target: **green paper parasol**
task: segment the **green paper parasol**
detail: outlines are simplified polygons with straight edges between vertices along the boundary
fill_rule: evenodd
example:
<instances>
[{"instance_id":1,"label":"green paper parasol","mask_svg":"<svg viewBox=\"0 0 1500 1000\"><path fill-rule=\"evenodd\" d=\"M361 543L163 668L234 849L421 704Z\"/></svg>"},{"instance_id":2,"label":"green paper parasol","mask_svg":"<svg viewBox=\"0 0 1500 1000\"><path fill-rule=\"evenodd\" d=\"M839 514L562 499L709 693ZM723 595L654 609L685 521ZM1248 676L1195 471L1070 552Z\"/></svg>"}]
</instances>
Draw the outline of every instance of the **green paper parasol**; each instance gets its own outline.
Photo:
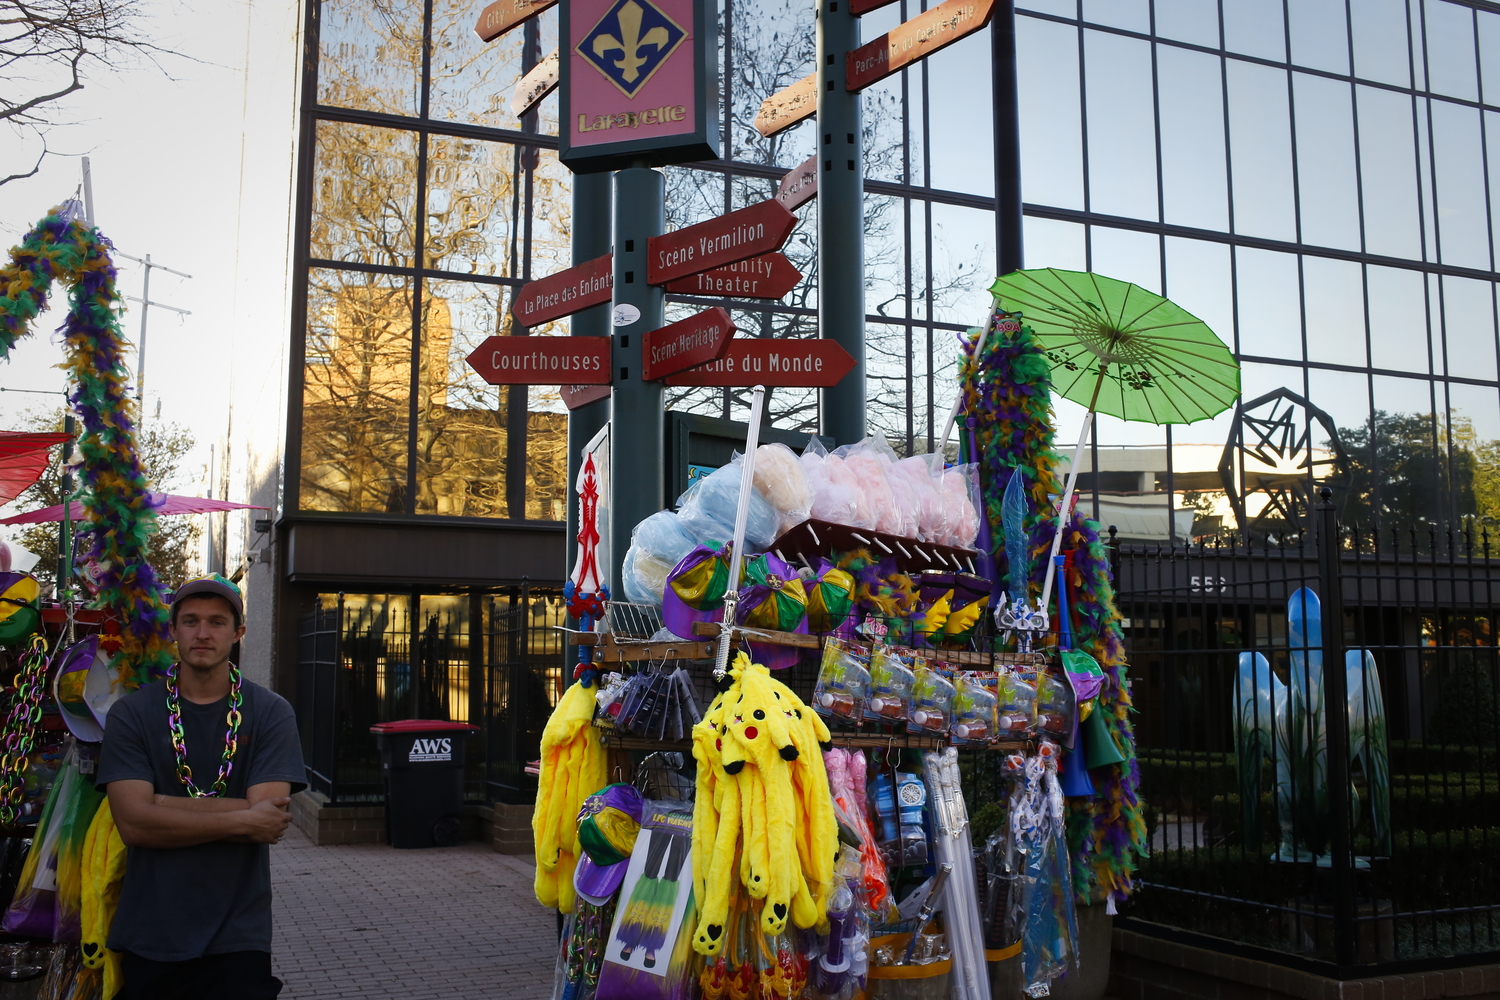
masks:
<instances>
[{"instance_id":1,"label":"green paper parasol","mask_svg":"<svg viewBox=\"0 0 1500 1000\"><path fill-rule=\"evenodd\" d=\"M1080 462L1096 411L1128 420L1162 424L1189 423L1213 417L1228 408L1240 394L1240 369L1230 350L1206 324L1169 300L1130 283L1091 273L1048 269L1017 271L997 279L989 290L1006 310L1019 311L1049 354L1053 391L1088 408L1067 479L1040 604L1045 609L1050 598L1066 515L1072 504Z\"/></svg>"},{"instance_id":2,"label":"green paper parasol","mask_svg":"<svg viewBox=\"0 0 1500 1000\"><path fill-rule=\"evenodd\" d=\"M1233 404L1240 392L1240 369L1229 349L1206 324L1171 301L1130 283L1095 274L1047 268L1015 272L997 279L990 290L1008 310L1019 311L1049 353L1054 391L1093 410L1126 420L1163 424L1189 423L1213 417Z\"/></svg>"}]
</instances>

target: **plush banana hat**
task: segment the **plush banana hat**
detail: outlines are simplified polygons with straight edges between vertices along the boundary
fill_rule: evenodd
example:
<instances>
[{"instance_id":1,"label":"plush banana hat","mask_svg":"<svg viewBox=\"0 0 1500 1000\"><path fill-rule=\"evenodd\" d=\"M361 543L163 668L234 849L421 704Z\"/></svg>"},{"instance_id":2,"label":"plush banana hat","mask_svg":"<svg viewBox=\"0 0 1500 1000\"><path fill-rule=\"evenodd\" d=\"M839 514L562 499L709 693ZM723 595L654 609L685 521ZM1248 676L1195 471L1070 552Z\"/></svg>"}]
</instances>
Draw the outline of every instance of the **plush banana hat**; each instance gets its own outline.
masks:
<instances>
[{"instance_id":1,"label":"plush banana hat","mask_svg":"<svg viewBox=\"0 0 1500 1000\"><path fill-rule=\"evenodd\" d=\"M695 546L668 574L663 594L662 619L664 626L673 634L684 639L692 639L692 623L720 620L728 584L727 548L715 543Z\"/></svg>"}]
</instances>

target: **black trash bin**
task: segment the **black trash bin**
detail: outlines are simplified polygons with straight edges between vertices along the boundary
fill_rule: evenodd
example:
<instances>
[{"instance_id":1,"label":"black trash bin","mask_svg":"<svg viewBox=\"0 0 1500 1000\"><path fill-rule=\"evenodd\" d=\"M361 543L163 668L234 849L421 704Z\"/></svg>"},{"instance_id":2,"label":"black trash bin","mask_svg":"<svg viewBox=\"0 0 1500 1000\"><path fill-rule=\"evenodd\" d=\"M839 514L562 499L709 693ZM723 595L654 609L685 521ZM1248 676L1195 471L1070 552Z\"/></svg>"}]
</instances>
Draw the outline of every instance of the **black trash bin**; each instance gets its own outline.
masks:
<instances>
[{"instance_id":1,"label":"black trash bin","mask_svg":"<svg viewBox=\"0 0 1500 1000\"><path fill-rule=\"evenodd\" d=\"M463 722L415 719L381 723L371 727L380 752L386 792L385 823L388 844L397 848L424 848L457 844L462 820L464 793L465 738L479 729Z\"/></svg>"}]
</instances>

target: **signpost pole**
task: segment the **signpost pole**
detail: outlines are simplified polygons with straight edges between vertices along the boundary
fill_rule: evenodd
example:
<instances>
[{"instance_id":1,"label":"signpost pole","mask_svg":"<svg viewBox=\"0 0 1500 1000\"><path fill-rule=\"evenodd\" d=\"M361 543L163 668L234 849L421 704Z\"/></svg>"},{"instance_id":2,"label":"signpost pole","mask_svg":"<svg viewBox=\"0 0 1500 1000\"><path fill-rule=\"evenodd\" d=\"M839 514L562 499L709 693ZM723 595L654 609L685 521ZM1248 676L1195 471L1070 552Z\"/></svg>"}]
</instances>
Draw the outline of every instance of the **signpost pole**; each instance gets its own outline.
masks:
<instances>
[{"instance_id":1,"label":"signpost pole","mask_svg":"<svg viewBox=\"0 0 1500 1000\"><path fill-rule=\"evenodd\" d=\"M642 164L620 169L614 176L613 233L613 314L610 499L610 563L607 580L613 599L623 599L621 569L634 526L663 507L664 459L664 389L661 383L642 380L644 334L664 325L664 288L647 283L648 239L665 232L665 182L662 174Z\"/></svg>"},{"instance_id":2,"label":"signpost pole","mask_svg":"<svg viewBox=\"0 0 1500 1000\"><path fill-rule=\"evenodd\" d=\"M866 434L862 144L859 94L846 90L846 55L859 46L858 18L850 12L848 0L817 0L816 53L818 72L817 107L818 158L818 261L819 273L818 324L821 337L835 341L855 359L855 367L838 385L823 392L822 430L841 444L857 442Z\"/></svg>"},{"instance_id":3,"label":"signpost pole","mask_svg":"<svg viewBox=\"0 0 1500 1000\"><path fill-rule=\"evenodd\" d=\"M1023 268L1022 209L1017 66L1014 0L997 0L992 25L992 63L995 75L993 114L995 145L997 256L997 273L1003 275Z\"/></svg>"},{"instance_id":4,"label":"signpost pole","mask_svg":"<svg viewBox=\"0 0 1500 1000\"><path fill-rule=\"evenodd\" d=\"M610 174L580 174L573 177L572 212L572 264L577 265L606 254L611 250ZM579 527L579 502L575 487L583 450L609 419L609 403L605 398L570 409L568 421L567 537L566 542L567 564L563 574L565 579L575 562ZM572 336L610 336L610 305L602 304L574 314L569 322Z\"/></svg>"}]
</instances>

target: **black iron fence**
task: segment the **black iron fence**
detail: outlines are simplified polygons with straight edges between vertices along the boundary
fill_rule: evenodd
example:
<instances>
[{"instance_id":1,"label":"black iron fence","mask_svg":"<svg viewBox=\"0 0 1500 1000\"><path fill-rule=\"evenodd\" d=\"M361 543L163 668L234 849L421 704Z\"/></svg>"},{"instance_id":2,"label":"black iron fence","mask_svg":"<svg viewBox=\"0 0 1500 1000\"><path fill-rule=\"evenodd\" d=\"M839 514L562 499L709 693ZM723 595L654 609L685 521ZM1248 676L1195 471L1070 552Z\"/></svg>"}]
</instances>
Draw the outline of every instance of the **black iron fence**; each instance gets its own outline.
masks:
<instances>
[{"instance_id":1,"label":"black iron fence","mask_svg":"<svg viewBox=\"0 0 1500 1000\"><path fill-rule=\"evenodd\" d=\"M1500 864L1500 700L1495 629L1500 563L1486 529L1367 531L1339 527L1331 504L1316 511L1321 535L1338 543L1321 547L1315 535L1245 542L1223 539L1182 550L1121 546L1117 555L1117 589L1127 625L1143 795L1147 802L1152 856L1141 867L1142 889L1123 913L1124 922L1150 932L1183 935L1209 947L1254 949L1266 958L1345 977L1404 969L1492 961L1500 948Z\"/></svg>"},{"instance_id":2,"label":"black iron fence","mask_svg":"<svg viewBox=\"0 0 1500 1000\"><path fill-rule=\"evenodd\" d=\"M481 731L467 743L466 793L472 800L526 801L535 795L535 779L524 774L525 762L535 758L542 727L561 689L563 636L552 627L563 620L559 592L518 588L457 593L323 594L317 609L302 617L299 633L298 714L311 787L338 803L381 801L383 793L379 756L370 727L379 722L416 718L471 722Z\"/></svg>"}]
</instances>

